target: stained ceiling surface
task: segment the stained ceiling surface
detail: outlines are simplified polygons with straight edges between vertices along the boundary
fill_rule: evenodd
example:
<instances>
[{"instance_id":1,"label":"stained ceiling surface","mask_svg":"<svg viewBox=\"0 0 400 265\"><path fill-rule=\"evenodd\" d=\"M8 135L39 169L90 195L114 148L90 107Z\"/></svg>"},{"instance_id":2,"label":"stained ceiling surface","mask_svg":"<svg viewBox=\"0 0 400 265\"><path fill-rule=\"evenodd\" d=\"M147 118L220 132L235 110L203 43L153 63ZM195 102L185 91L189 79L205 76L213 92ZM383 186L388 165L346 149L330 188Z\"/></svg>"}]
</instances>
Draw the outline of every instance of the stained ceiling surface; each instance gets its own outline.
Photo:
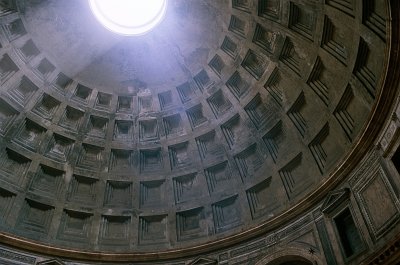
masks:
<instances>
[{"instance_id":1,"label":"stained ceiling surface","mask_svg":"<svg viewBox=\"0 0 400 265\"><path fill-rule=\"evenodd\" d=\"M8 233L33 241L62 248L116 253L182 249L226 238L270 222L279 222L280 217L321 186L345 160L362 135L378 95L381 79L385 74L386 28L380 19L387 17L385 5L363 6L364 1L338 0L315 1L297 0L169 0L165 18L154 30L142 36L128 37L115 34L102 27L91 13L88 1L74 0L18 0L15 15L1 20L0 44L1 99L0 110L0 228Z\"/></svg>"}]
</instances>

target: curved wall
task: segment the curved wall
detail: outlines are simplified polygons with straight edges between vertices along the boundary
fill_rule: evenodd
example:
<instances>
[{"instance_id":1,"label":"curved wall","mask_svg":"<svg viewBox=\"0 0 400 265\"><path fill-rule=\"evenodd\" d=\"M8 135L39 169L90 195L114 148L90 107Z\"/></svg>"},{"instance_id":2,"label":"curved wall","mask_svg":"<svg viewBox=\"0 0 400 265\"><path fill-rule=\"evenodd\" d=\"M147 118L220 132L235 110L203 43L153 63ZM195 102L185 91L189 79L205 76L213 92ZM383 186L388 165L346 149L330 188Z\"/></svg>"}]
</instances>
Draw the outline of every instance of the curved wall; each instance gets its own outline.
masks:
<instances>
[{"instance_id":1,"label":"curved wall","mask_svg":"<svg viewBox=\"0 0 400 265\"><path fill-rule=\"evenodd\" d=\"M129 93L94 87L91 79L66 77L55 58L35 41L38 35L30 35L29 5L23 1L18 2L20 13L8 9L0 19L2 24L0 69L2 74L1 117L2 150L0 187L1 241L5 244L66 259L101 261L148 261L177 259L170 264L238 264L257 261L267 264L280 255L299 255L309 260L328 264L359 263L395 238L399 216L398 174L391 158L397 144L397 116L392 104L398 92L397 61L398 43L396 3L382 1L346 2L345 6L334 0L321 3L306 1L231 1L229 15L217 50L210 49L206 63L185 82L172 89L135 81L132 86L138 91ZM15 250L3 248L0 259L17 264L34 264L47 258L30 254L17 254ZM207 258L182 258L212 251Z\"/></svg>"}]
</instances>

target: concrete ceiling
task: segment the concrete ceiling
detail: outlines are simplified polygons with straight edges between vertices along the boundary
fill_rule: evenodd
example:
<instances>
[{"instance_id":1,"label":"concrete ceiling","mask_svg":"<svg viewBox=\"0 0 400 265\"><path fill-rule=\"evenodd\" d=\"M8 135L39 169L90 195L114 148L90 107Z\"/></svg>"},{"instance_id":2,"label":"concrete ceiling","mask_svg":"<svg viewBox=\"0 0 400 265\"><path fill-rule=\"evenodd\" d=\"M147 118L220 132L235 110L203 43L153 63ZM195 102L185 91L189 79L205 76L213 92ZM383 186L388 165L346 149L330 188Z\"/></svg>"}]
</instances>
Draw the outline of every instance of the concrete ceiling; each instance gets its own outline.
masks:
<instances>
[{"instance_id":1,"label":"concrete ceiling","mask_svg":"<svg viewBox=\"0 0 400 265\"><path fill-rule=\"evenodd\" d=\"M4 214L2 226L13 234L31 240L64 248L117 253L180 249L208 243L233 236L256 227L275 223L328 180L344 162L361 137L375 104L384 71L385 31L373 22L367 23L369 13L363 9L361 1L347 1L343 7L336 1L256 1L170 0L166 18L160 26L148 34L140 37L120 37L102 28L92 16L86 1L76 0L21 0L17 2L18 12L10 18L2 20L0 63L2 89L0 110L1 156L0 193L9 199L5 205L15 211ZM376 7L372 13L386 17L385 8Z\"/></svg>"}]
</instances>

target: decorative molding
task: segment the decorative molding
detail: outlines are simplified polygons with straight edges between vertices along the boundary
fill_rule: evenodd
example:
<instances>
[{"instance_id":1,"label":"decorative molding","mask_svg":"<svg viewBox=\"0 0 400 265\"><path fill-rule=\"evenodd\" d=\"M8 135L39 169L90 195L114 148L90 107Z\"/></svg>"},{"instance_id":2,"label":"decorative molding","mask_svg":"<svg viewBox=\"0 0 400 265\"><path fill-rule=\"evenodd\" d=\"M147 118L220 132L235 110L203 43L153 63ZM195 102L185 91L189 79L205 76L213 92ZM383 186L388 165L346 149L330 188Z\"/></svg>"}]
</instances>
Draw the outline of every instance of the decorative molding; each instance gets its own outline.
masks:
<instances>
[{"instance_id":1,"label":"decorative molding","mask_svg":"<svg viewBox=\"0 0 400 265\"><path fill-rule=\"evenodd\" d=\"M2 259L4 261L6 260L20 262L24 264L36 264L36 257L33 257L28 255L24 255L19 252L18 253L4 248L0 247L0 263Z\"/></svg>"},{"instance_id":2,"label":"decorative molding","mask_svg":"<svg viewBox=\"0 0 400 265\"><path fill-rule=\"evenodd\" d=\"M329 214L336 210L337 207L341 205L344 201L349 200L350 193L350 189L346 188L342 188L344 189L336 190L329 192L321 207L321 211L325 214Z\"/></svg>"}]
</instances>

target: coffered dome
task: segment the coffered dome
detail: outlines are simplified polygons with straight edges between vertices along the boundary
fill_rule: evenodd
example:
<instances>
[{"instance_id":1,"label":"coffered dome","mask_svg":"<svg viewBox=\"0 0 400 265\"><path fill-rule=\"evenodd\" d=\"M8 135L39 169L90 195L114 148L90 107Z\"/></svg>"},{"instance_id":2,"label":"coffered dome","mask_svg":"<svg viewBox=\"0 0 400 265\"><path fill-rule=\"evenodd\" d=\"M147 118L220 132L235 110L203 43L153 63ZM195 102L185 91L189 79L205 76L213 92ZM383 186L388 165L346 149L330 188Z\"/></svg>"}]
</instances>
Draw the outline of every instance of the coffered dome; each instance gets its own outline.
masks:
<instances>
[{"instance_id":1,"label":"coffered dome","mask_svg":"<svg viewBox=\"0 0 400 265\"><path fill-rule=\"evenodd\" d=\"M0 107L0 228L11 238L22 240L30 246L51 247L71 254L76 252L145 255L156 258L155 250L166 257L175 251L182 253L248 239L285 223L308 209L344 177L344 171L372 139L374 117L388 114L375 112L381 103L394 95L382 88L388 69L389 36L386 21L389 15L386 1L372 1L332 0L320 1L288 0L169 0L164 19L156 28L141 36L120 36L103 27L92 14L88 1L74 0L18 0L9 3L15 10L0 17L0 70L1 84Z\"/></svg>"}]
</instances>

